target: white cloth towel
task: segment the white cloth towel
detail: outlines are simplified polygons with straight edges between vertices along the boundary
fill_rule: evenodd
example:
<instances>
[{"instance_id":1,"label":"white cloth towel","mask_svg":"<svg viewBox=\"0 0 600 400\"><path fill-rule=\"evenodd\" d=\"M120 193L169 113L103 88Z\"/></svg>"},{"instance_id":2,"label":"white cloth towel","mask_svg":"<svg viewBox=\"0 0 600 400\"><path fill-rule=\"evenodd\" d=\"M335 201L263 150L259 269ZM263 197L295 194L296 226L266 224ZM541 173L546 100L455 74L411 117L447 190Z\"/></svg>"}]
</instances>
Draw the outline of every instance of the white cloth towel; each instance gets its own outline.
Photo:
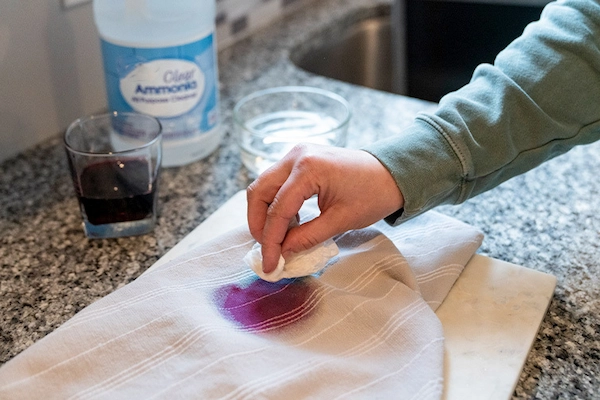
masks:
<instances>
[{"instance_id":1,"label":"white cloth towel","mask_svg":"<svg viewBox=\"0 0 600 400\"><path fill-rule=\"evenodd\" d=\"M69 321L0 368L0 398L5 399L152 399L157 398L238 399L373 398L440 399L443 386L443 330L434 311L443 300L465 265L481 244L482 234L466 224L434 212L429 212L396 228L381 223L366 229L352 231L335 238L340 251L318 275L272 283L259 279L241 260L255 243L246 228L237 229L145 274L135 281L87 307Z\"/></svg>"}]
</instances>

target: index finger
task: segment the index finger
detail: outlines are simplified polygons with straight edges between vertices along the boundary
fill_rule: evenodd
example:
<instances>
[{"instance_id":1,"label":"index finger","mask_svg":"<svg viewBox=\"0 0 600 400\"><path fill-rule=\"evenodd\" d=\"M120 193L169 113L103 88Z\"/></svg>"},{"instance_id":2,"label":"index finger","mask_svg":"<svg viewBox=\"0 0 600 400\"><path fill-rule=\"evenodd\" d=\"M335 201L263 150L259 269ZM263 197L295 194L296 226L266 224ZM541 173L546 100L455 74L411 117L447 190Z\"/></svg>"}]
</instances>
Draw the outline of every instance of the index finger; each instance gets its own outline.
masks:
<instances>
[{"instance_id":1,"label":"index finger","mask_svg":"<svg viewBox=\"0 0 600 400\"><path fill-rule=\"evenodd\" d=\"M318 192L306 175L300 169L293 169L288 178L281 186L273 198L271 203L268 207L263 227L261 239L263 260L263 269L266 274L275 268L281 254L281 246L289 229L290 221L294 220L305 200L311 197Z\"/></svg>"},{"instance_id":2,"label":"index finger","mask_svg":"<svg viewBox=\"0 0 600 400\"><path fill-rule=\"evenodd\" d=\"M246 191L247 201L247 218L250 232L254 239L262 243L263 230L267 216L269 207L274 200L278 191L289 176L292 166L283 160L268 169L259 176L248 187Z\"/></svg>"}]
</instances>

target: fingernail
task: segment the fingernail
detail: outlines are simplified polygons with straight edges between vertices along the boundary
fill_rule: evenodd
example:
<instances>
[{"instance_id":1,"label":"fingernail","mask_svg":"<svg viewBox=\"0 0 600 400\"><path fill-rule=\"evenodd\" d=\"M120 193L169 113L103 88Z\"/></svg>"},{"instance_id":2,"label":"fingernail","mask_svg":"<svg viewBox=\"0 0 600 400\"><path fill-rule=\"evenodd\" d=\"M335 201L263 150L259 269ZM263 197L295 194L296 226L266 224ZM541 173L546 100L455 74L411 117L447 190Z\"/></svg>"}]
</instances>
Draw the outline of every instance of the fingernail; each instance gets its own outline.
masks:
<instances>
[{"instance_id":1,"label":"fingernail","mask_svg":"<svg viewBox=\"0 0 600 400\"><path fill-rule=\"evenodd\" d=\"M263 273L268 274L274 271L276 269L274 268L265 268L263 264Z\"/></svg>"}]
</instances>

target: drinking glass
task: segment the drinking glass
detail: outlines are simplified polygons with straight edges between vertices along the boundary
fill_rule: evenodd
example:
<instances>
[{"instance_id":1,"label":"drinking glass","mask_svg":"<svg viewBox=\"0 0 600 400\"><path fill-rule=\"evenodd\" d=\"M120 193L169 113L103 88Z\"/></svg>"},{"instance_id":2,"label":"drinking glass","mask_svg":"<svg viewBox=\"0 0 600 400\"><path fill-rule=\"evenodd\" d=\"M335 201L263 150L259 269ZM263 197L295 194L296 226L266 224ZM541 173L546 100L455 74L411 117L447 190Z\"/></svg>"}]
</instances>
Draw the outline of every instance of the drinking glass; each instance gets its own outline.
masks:
<instances>
[{"instance_id":1,"label":"drinking glass","mask_svg":"<svg viewBox=\"0 0 600 400\"><path fill-rule=\"evenodd\" d=\"M65 130L64 141L69 165L82 216L85 234L91 238L109 238L144 234L154 230L157 214L157 195L158 181L161 162L161 124L156 118L139 113L113 112L105 114L84 117L76 120Z\"/></svg>"}]
</instances>

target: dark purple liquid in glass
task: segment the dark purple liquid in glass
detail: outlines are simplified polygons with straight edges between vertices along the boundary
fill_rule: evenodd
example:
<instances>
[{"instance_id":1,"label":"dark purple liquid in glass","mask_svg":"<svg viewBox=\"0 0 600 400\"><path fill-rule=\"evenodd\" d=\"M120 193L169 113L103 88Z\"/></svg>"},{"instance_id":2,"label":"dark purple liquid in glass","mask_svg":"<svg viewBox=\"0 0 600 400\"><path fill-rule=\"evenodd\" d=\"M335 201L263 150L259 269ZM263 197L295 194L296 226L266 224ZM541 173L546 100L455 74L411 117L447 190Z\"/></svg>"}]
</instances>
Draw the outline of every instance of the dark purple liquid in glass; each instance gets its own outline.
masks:
<instances>
[{"instance_id":1,"label":"dark purple liquid in glass","mask_svg":"<svg viewBox=\"0 0 600 400\"><path fill-rule=\"evenodd\" d=\"M89 222L94 225L99 225L130 221L135 221L151 217L155 207L156 179L151 179L151 168L144 159L126 159L121 161L106 161L86 166L79 179L80 185L78 192L78 197L84 212Z\"/></svg>"}]
</instances>

